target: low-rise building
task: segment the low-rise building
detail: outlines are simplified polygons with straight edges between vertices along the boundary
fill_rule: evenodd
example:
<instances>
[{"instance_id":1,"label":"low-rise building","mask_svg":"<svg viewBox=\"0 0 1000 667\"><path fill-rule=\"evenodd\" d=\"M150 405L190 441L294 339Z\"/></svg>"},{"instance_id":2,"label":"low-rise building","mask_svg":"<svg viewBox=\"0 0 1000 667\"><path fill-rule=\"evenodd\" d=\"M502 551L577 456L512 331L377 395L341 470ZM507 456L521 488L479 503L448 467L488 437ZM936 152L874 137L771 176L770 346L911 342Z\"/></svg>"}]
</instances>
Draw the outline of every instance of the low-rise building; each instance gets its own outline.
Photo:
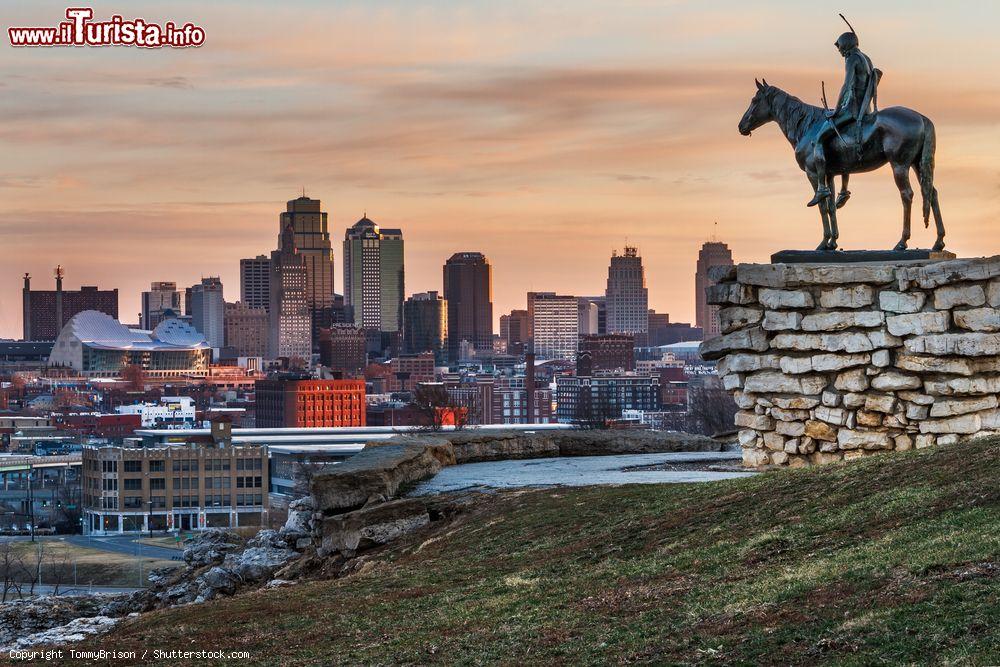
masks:
<instances>
[{"instance_id":1,"label":"low-rise building","mask_svg":"<svg viewBox=\"0 0 1000 667\"><path fill-rule=\"evenodd\" d=\"M265 446L232 444L230 423L224 419L214 422L211 437L194 437L183 443L158 446L118 446L84 447L82 457L82 490L85 533L99 535L170 530L195 530L216 527L259 526L266 523L268 509L267 504L268 454Z\"/></svg>"},{"instance_id":2,"label":"low-rise building","mask_svg":"<svg viewBox=\"0 0 1000 667\"><path fill-rule=\"evenodd\" d=\"M620 419L624 410L656 411L660 408L659 376L634 373L597 373L591 376L556 376L556 407L557 421L561 423L601 423Z\"/></svg>"},{"instance_id":3,"label":"low-rise building","mask_svg":"<svg viewBox=\"0 0 1000 667\"><path fill-rule=\"evenodd\" d=\"M366 426L365 382L361 380L323 380L292 378L277 378L257 381L256 386L256 426L260 428L345 427Z\"/></svg>"}]
</instances>

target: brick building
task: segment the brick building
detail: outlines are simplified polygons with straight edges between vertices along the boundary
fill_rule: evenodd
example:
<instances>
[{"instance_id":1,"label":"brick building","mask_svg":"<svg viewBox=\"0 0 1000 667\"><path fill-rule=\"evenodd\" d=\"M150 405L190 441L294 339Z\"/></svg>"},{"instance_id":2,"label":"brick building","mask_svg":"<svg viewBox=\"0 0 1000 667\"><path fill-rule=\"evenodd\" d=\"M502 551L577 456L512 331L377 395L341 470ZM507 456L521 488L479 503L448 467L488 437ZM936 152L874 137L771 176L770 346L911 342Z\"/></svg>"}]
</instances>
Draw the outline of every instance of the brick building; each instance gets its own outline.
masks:
<instances>
[{"instance_id":1,"label":"brick building","mask_svg":"<svg viewBox=\"0 0 1000 667\"><path fill-rule=\"evenodd\" d=\"M334 371L338 371L349 377L358 376L364 369L367 363L367 337L365 331L351 324L335 324L327 329L320 329L318 342L320 358L320 364Z\"/></svg>"},{"instance_id":2,"label":"brick building","mask_svg":"<svg viewBox=\"0 0 1000 667\"><path fill-rule=\"evenodd\" d=\"M361 380L327 380L279 378L257 381L256 386L256 427L264 428L354 427L366 425L365 395L365 382Z\"/></svg>"},{"instance_id":3,"label":"brick building","mask_svg":"<svg viewBox=\"0 0 1000 667\"><path fill-rule=\"evenodd\" d=\"M578 362L578 375L590 375L594 371L604 370L609 371L619 370L630 371L635 370L635 337L631 334L603 334L581 336L579 356L580 362L585 362L585 356L589 356L589 366L582 370Z\"/></svg>"},{"instance_id":4,"label":"brick building","mask_svg":"<svg viewBox=\"0 0 1000 667\"><path fill-rule=\"evenodd\" d=\"M30 284L30 275L25 274L22 295L23 319L23 341L54 341L64 326L74 315L87 310L99 311L118 319L118 290L101 290L93 286L85 286L78 290L63 290L63 270L58 266L55 273L56 283L56 290L32 290Z\"/></svg>"}]
</instances>

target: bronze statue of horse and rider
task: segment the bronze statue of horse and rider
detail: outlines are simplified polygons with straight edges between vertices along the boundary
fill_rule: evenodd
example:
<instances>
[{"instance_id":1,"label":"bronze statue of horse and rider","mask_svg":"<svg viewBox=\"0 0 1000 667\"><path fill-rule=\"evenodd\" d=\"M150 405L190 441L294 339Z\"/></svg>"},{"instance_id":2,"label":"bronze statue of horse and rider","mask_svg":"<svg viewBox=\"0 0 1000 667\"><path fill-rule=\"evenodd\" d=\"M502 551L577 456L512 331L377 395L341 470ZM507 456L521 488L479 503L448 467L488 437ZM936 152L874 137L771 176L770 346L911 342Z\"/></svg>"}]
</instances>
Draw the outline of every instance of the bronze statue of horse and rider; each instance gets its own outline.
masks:
<instances>
[{"instance_id":1,"label":"bronze statue of horse and rider","mask_svg":"<svg viewBox=\"0 0 1000 667\"><path fill-rule=\"evenodd\" d=\"M873 171L889 163L902 200L903 212L902 234L894 250L905 250L911 234L911 207L913 196L909 172L915 169L922 198L924 223L927 227L932 212L938 236L932 250L943 250L945 232L934 182L935 132L933 123L920 113L904 107L877 108L877 87L881 73L860 50L857 36L853 29L839 37L835 45L845 59L846 77L835 108L831 110L811 105L766 82L756 82L757 91L739 124L740 134L747 136L766 123L774 121L792 145L798 166L805 172L814 191L814 197L807 205L819 207L824 234L817 251L836 250L839 233L836 211L848 201L850 193L847 188L850 174ZM842 176L842 187L835 202L832 195L835 175Z\"/></svg>"}]
</instances>

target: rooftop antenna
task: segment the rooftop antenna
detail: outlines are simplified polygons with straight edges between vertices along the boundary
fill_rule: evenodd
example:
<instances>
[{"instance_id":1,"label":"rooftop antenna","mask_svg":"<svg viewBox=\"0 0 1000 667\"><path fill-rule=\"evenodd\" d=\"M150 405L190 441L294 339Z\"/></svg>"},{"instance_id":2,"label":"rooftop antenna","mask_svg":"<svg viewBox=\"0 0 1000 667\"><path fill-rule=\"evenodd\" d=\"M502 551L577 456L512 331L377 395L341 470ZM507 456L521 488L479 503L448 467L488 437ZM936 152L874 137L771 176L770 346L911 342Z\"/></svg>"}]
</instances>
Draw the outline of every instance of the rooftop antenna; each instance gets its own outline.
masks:
<instances>
[{"instance_id":1,"label":"rooftop antenna","mask_svg":"<svg viewBox=\"0 0 1000 667\"><path fill-rule=\"evenodd\" d=\"M302 196L303 198L306 197L306 190L304 184L302 187Z\"/></svg>"},{"instance_id":2,"label":"rooftop antenna","mask_svg":"<svg viewBox=\"0 0 1000 667\"><path fill-rule=\"evenodd\" d=\"M839 15L841 19L845 22L853 34L857 35L856 31L846 18L841 12Z\"/></svg>"}]
</instances>

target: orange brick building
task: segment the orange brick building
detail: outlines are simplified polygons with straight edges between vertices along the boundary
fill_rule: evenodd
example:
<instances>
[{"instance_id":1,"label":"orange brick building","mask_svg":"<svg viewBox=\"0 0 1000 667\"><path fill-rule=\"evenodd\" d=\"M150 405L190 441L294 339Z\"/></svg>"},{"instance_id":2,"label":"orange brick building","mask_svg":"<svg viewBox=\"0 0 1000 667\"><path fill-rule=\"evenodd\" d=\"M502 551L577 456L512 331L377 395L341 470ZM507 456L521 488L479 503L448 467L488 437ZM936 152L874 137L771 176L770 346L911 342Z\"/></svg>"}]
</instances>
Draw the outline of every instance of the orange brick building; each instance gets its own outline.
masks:
<instances>
[{"instance_id":1,"label":"orange brick building","mask_svg":"<svg viewBox=\"0 0 1000 667\"><path fill-rule=\"evenodd\" d=\"M357 427L366 425L366 407L365 382L361 380L268 379L256 381L256 427L263 428Z\"/></svg>"}]
</instances>

